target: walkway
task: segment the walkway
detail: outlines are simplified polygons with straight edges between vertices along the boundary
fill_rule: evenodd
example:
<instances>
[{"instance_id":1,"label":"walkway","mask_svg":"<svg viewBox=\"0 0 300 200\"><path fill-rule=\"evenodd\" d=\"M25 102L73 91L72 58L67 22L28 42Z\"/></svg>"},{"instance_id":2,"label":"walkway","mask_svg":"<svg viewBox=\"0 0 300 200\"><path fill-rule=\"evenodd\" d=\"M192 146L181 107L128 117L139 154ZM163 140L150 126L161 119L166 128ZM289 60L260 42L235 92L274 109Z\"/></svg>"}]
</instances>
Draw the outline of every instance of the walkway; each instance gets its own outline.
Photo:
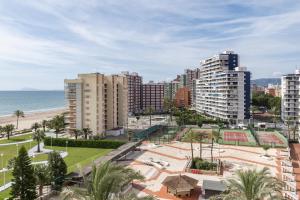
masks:
<instances>
[{"instance_id":1,"label":"walkway","mask_svg":"<svg viewBox=\"0 0 300 200\"><path fill-rule=\"evenodd\" d=\"M17 142L8 143L0 144L0 148L2 146L6 146L13 145L22 144L34 141L31 139L29 140L28 140Z\"/></svg>"}]
</instances>

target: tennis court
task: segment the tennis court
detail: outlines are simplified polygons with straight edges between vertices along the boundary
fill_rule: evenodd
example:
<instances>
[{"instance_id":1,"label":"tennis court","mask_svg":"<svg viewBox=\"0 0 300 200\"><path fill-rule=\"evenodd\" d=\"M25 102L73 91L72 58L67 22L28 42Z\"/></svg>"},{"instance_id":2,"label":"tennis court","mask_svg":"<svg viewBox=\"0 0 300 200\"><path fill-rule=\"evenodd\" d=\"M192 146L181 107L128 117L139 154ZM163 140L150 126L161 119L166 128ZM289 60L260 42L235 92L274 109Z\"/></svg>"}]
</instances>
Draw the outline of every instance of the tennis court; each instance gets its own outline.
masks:
<instances>
[{"instance_id":1,"label":"tennis court","mask_svg":"<svg viewBox=\"0 0 300 200\"><path fill-rule=\"evenodd\" d=\"M287 141L285 137L278 132L276 131L272 132L262 131L257 131L256 133L258 140L261 146L262 145L268 145L276 147L287 147Z\"/></svg>"},{"instance_id":2,"label":"tennis court","mask_svg":"<svg viewBox=\"0 0 300 200\"><path fill-rule=\"evenodd\" d=\"M220 142L220 143L227 144L235 145L250 146L257 146L255 139L249 130L221 130L222 135L222 139Z\"/></svg>"}]
</instances>

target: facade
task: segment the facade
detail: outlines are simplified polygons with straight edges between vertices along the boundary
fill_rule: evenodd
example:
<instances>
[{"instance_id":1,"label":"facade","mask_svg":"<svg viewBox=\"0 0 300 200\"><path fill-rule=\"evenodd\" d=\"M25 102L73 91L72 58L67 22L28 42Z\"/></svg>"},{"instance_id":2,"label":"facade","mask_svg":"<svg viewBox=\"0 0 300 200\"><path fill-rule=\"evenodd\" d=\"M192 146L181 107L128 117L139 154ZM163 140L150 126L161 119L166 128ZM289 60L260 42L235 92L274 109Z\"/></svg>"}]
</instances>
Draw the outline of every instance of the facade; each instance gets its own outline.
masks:
<instances>
[{"instance_id":1,"label":"facade","mask_svg":"<svg viewBox=\"0 0 300 200\"><path fill-rule=\"evenodd\" d=\"M171 100L174 100L177 90L178 91L180 84L180 82L175 80L174 80L170 82L164 82L164 98Z\"/></svg>"},{"instance_id":2,"label":"facade","mask_svg":"<svg viewBox=\"0 0 300 200\"><path fill-rule=\"evenodd\" d=\"M282 76L281 84L281 94L282 98L281 115L282 119L287 126L288 123L290 127L295 126L299 123L300 117L299 105L300 105L299 101L300 101L300 71L296 70L297 71L293 74L289 74ZM297 129L297 133L294 137L294 133L288 137L293 140L298 140L299 138L299 126Z\"/></svg>"},{"instance_id":3,"label":"facade","mask_svg":"<svg viewBox=\"0 0 300 200\"><path fill-rule=\"evenodd\" d=\"M281 97L281 87L279 85L275 85L269 84L267 88L265 88L265 94L268 94L275 97Z\"/></svg>"},{"instance_id":4,"label":"facade","mask_svg":"<svg viewBox=\"0 0 300 200\"><path fill-rule=\"evenodd\" d=\"M185 87L178 89L178 91L176 93L174 100L175 106L178 108L183 108L183 107L187 108L191 106L191 92L189 88Z\"/></svg>"},{"instance_id":5,"label":"facade","mask_svg":"<svg viewBox=\"0 0 300 200\"><path fill-rule=\"evenodd\" d=\"M142 77L138 75L138 73L121 72L127 78L128 86L128 108L129 114L137 114L141 112L142 106L141 94L142 86Z\"/></svg>"},{"instance_id":6,"label":"facade","mask_svg":"<svg viewBox=\"0 0 300 200\"><path fill-rule=\"evenodd\" d=\"M216 55L201 62L200 77L196 81L196 111L200 113L205 114L214 118L219 118L227 121L231 123L248 123L250 117L251 84L250 86L251 73L244 67L239 67L239 56L232 51L226 51L217 55Z\"/></svg>"},{"instance_id":7,"label":"facade","mask_svg":"<svg viewBox=\"0 0 300 200\"><path fill-rule=\"evenodd\" d=\"M159 83L149 82L150 83L144 84L142 86L142 105L143 111L145 111L151 108L155 111L153 112L161 112L163 111L164 97L164 85L163 83Z\"/></svg>"},{"instance_id":8,"label":"facade","mask_svg":"<svg viewBox=\"0 0 300 200\"><path fill-rule=\"evenodd\" d=\"M113 75L106 76L106 75L98 73L93 73L89 74L79 74L78 78L65 80L65 93L68 104L68 115L65 120L68 124L68 130L71 134L74 129L89 128L94 135L100 135L104 136L106 131L109 130L125 126L127 122L128 112L128 89L127 78L123 76Z\"/></svg>"}]
</instances>

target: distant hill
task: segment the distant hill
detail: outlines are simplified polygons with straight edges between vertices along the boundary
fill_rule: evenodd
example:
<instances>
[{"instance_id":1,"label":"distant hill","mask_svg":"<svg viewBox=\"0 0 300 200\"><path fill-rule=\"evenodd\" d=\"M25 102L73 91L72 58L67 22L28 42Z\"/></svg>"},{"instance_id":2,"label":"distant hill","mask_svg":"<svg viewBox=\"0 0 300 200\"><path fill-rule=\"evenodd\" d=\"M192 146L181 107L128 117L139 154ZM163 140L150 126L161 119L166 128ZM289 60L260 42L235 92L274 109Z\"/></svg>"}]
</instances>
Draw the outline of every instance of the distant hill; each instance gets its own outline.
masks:
<instances>
[{"instance_id":1,"label":"distant hill","mask_svg":"<svg viewBox=\"0 0 300 200\"><path fill-rule=\"evenodd\" d=\"M272 84L275 85L279 84L280 86L281 82L281 79L279 78L259 78L261 79L256 79L251 81L252 84L255 84L259 86L268 86L268 84Z\"/></svg>"}]
</instances>

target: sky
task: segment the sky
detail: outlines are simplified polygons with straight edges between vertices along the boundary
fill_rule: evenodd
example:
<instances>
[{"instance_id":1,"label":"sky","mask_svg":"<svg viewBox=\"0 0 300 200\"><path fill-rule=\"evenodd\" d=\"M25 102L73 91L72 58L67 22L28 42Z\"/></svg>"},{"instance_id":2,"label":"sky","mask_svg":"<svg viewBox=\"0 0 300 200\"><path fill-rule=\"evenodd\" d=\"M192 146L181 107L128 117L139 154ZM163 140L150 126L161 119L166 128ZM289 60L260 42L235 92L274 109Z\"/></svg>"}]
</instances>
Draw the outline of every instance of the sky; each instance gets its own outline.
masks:
<instances>
[{"instance_id":1,"label":"sky","mask_svg":"<svg viewBox=\"0 0 300 200\"><path fill-rule=\"evenodd\" d=\"M108 74L115 74L125 71L137 72L144 77L144 83L150 80L159 81L168 81L173 79L186 68L197 68L202 60L226 50L233 50L240 55L240 64L247 67L252 73L252 78L274 78L286 73L292 73L296 68L300 68L300 0L294 0L202 0L67 0L10 0L0 2L0 90L17 90L25 88L46 89L64 89L63 79L68 78L76 78L78 73L98 72Z\"/></svg>"}]
</instances>

